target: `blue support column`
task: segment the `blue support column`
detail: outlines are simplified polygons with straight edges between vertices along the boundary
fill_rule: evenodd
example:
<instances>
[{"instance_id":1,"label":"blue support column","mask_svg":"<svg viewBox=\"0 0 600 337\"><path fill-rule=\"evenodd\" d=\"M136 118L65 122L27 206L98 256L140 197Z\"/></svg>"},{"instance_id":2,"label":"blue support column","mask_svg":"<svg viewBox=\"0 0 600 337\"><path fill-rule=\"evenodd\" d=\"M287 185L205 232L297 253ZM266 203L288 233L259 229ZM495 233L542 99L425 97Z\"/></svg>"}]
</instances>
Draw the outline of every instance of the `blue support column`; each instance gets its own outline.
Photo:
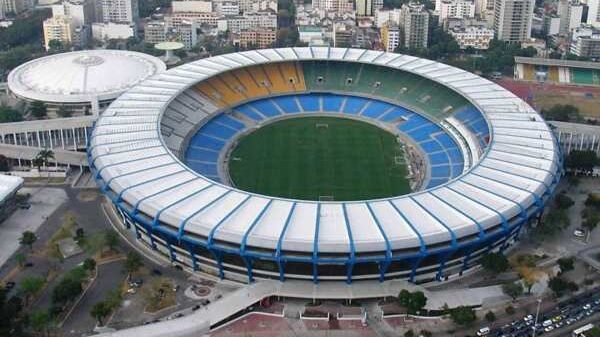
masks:
<instances>
[{"instance_id":1,"label":"blue support column","mask_svg":"<svg viewBox=\"0 0 600 337\"><path fill-rule=\"evenodd\" d=\"M320 218L320 211L321 203L317 204L315 231L314 235L313 246L312 263L313 283L317 284L318 282L318 266L317 268L318 260L318 240L319 236Z\"/></svg>"},{"instance_id":2,"label":"blue support column","mask_svg":"<svg viewBox=\"0 0 600 337\"><path fill-rule=\"evenodd\" d=\"M297 204L298 203L294 202L291 207L286 219L284 226L281 232L277 243L275 255L277 264L279 269L279 279L282 283L285 279L285 262L282 258L282 247L283 239L286 233L289 226L290 221L295 209Z\"/></svg>"},{"instance_id":3,"label":"blue support column","mask_svg":"<svg viewBox=\"0 0 600 337\"><path fill-rule=\"evenodd\" d=\"M379 271L379 282L384 282L385 274L391 263L392 253L391 246L389 241L387 235L383 229L379 221L375 215L371 205L369 203L365 203L373 220L377 225L381 235L384 239L386 246L386 253L384 261L378 261Z\"/></svg>"},{"instance_id":4,"label":"blue support column","mask_svg":"<svg viewBox=\"0 0 600 337\"><path fill-rule=\"evenodd\" d=\"M240 255L244 261L246 265L248 278L248 283L254 282L252 267L253 266L251 258L247 256L246 251L248 237L251 232L269 208L273 201L273 199L270 199L255 218L244 234L240 246Z\"/></svg>"},{"instance_id":5,"label":"blue support column","mask_svg":"<svg viewBox=\"0 0 600 337\"><path fill-rule=\"evenodd\" d=\"M347 215L346 204L342 204L343 213L349 241L350 254L348 262L346 264L347 271L346 272L346 283L351 285L352 281L352 275L353 269L355 262L355 257L356 255L354 242L352 232Z\"/></svg>"}]
</instances>

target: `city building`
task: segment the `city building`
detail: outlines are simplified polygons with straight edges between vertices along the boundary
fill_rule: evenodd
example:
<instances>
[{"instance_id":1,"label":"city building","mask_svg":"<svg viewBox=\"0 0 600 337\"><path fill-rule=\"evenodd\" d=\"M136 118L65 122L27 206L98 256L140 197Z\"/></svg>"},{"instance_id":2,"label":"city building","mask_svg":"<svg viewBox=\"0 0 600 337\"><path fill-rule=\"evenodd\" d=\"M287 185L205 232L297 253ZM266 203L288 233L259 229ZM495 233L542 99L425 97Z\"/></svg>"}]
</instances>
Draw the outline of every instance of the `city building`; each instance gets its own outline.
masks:
<instances>
[{"instance_id":1,"label":"city building","mask_svg":"<svg viewBox=\"0 0 600 337\"><path fill-rule=\"evenodd\" d=\"M475 2L472 0L443 0L439 2L440 7L435 9L439 17L439 24L444 25L448 19L452 18L465 19L469 19L474 18L475 14Z\"/></svg>"},{"instance_id":2,"label":"city building","mask_svg":"<svg viewBox=\"0 0 600 337\"><path fill-rule=\"evenodd\" d=\"M166 22L161 20L154 20L145 23L144 28L144 42L155 44L166 41L167 37L166 33L167 29Z\"/></svg>"},{"instance_id":3,"label":"city building","mask_svg":"<svg viewBox=\"0 0 600 337\"><path fill-rule=\"evenodd\" d=\"M211 1L193 0L186 1L172 1L172 13L183 12L189 12L208 13L213 11L213 4Z\"/></svg>"},{"instance_id":4,"label":"city building","mask_svg":"<svg viewBox=\"0 0 600 337\"><path fill-rule=\"evenodd\" d=\"M401 21L400 26L402 33L402 42L404 47L414 49L423 48L427 48L428 44L428 32L429 14L424 5L412 2L402 6L401 13Z\"/></svg>"},{"instance_id":5,"label":"city building","mask_svg":"<svg viewBox=\"0 0 600 337\"><path fill-rule=\"evenodd\" d=\"M220 16L234 16L240 14L240 9L239 5L237 1L217 1L219 2L214 2L214 11Z\"/></svg>"},{"instance_id":6,"label":"city building","mask_svg":"<svg viewBox=\"0 0 600 337\"><path fill-rule=\"evenodd\" d=\"M535 0L496 0L494 7L494 32L497 39L509 42L520 42L529 39L531 35L533 12L535 4Z\"/></svg>"},{"instance_id":7,"label":"city building","mask_svg":"<svg viewBox=\"0 0 600 337\"><path fill-rule=\"evenodd\" d=\"M548 15L544 17L544 28L543 30L545 35L556 35L560 33L561 23L562 22L560 17L553 15Z\"/></svg>"},{"instance_id":8,"label":"city building","mask_svg":"<svg viewBox=\"0 0 600 337\"><path fill-rule=\"evenodd\" d=\"M89 25L95 21L95 3L91 0L65 0L59 4L52 5L52 16L70 16L72 24L76 26Z\"/></svg>"},{"instance_id":9,"label":"city building","mask_svg":"<svg viewBox=\"0 0 600 337\"><path fill-rule=\"evenodd\" d=\"M465 49L469 47L479 50L485 50L489 48L490 43L494 37L494 31L490 29L483 26L468 26L464 27L455 27L447 31L453 36L456 41L461 49Z\"/></svg>"},{"instance_id":10,"label":"city building","mask_svg":"<svg viewBox=\"0 0 600 337\"><path fill-rule=\"evenodd\" d=\"M69 46L72 42L75 29L75 25L72 23L72 19L69 16L59 15L46 19L43 23L44 45L47 51L50 49L50 41L59 41Z\"/></svg>"},{"instance_id":11,"label":"city building","mask_svg":"<svg viewBox=\"0 0 600 337\"><path fill-rule=\"evenodd\" d=\"M15 15L19 14L28 9L33 8L33 4L31 0L0 0L0 12L2 12L4 16L9 15L7 14Z\"/></svg>"},{"instance_id":12,"label":"city building","mask_svg":"<svg viewBox=\"0 0 600 337\"><path fill-rule=\"evenodd\" d=\"M373 5L372 0L356 0L356 15L359 16L372 16L373 14Z\"/></svg>"},{"instance_id":13,"label":"city building","mask_svg":"<svg viewBox=\"0 0 600 337\"><path fill-rule=\"evenodd\" d=\"M381 40L384 47L385 51L389 52L393 52L399 45L401 36L399 27L395 25L388 23L381 28Z\"/></svg>"},{"instance_id":14,"label":"city building","mask_svg":"<svg viewBox=\"0 0 600 337\"><path fill-rule=\"evenodd\" d=\"M92 37L97 40L106 41L112 39L126 39L131 37L135 37L137 33L136 25L133 23L129 24L125 23L117 23L110 22L106 23L92 23Z\"/></svg>"},{"instance_id":15,"label":"city building","mask_svg":"<svg viewBox=\"0 0 600 337\"><path fill-rule=\"evenodd\" d=\"M206 25L212 27L217 27L218 15L214 12L204 13L206 12L174 12L169 15L165 16L164 19L168 26L176 26L180 24L184 21L192 21L200 25Z\"/></svg>"},{"instance_id":16,"label":"city building","mask_svg":"<svg viewBox=\"0 0 600 337\"><path fill-rule=\"evenodd\" d=\"M575 55L582 57L593 58L600 58L600 29L598 29L593 26L588 26L584 27L580 27L573 30L571 38L570 52Z\"/></svg>"},{"instance_id":17,"label":"city building","mask_svg":"<svg viewBox=\"0 0 600 337\"><path fill-rule=\"evenodd\" d=\"M139 7L138 0L99 0L101 5L102 17L102 22L109 23L129 24L134 23L138 20L139 16Z\"/></svg>"},{"instance_id":18,"label":"city building","mask_svg":"<svg viewBox=\"0 0 600 337\"><path fill-rule=\"evenodd\" d=\"M560 19L560 26L559 33L563 35L568 35L571 30L581 26L584 6L577 1L567 0L559 0L558 4L558 8L557 12Z\"/></svg>"},{"instance_id":19,"label":"city building","mask_svg":"<svg viewBox=\"0 0 600 337\"><path fill-rule=\"evenodd\" d=\"M233 33L239 33L241 30L255 28L277 29L277 15L271 12L252 12L237 16L223 17L217 19L217 27L220 32L229 31Z\"/></svg>"},{"instance_id":20,"label":"city building","mask_svg":"<svg viewBox=\"0 0 600 337\"><path fill-rule=\"evenodd\" d=\"M255 48L267 48L273 45L276 40L276 31L271 29L257 28L253 29L245 29L240 31L238 38L240 47L247 48L251 46Z\"/></svg>"},{"instance_id":21,"label":"city building","mask_svg":"<svg viewBox=\"0 0 600 337\"><path fill-rule=\"evenodd\" d=\"M379 9L375 11L375 27L379 28L383 27L386 23L390 22L396 25L400 25L401 9L399 8L389 10L387 9Z\"/></svg>"},{"instance_id":22,"label":"city building","mask_svg":"<svg viewBox=\"0 0 600 337\"><path fill-rule=\"evenodd\" d=\"M588 7L587 20L587 24L591 25L597 28L600 28L600 0L588 0L587 3Z\"/></svg>"}]
</instances>

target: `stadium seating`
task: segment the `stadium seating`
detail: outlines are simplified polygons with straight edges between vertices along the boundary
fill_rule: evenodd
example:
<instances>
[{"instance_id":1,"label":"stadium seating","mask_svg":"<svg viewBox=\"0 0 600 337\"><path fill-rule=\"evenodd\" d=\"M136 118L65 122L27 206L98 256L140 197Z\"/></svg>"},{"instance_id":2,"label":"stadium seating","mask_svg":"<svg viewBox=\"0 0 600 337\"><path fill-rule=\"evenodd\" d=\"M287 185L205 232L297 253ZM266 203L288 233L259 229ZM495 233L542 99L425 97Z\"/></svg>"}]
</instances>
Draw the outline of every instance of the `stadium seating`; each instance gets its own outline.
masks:
<instances>
[{"instance_id":1,"label":"stadium seating","mask_svg":"<svg viewBox=\"0 0 600 337\"><path fill-rule=\"evenodd\" d=\"M462 124L466 126L468 130L474 134L478 140L481 148L485 148L487 146L489 139L489 129L487 124L480 112L476 108L472 106L468 106L455 113L454 117L459 120Z\"/></svg>"},{"instance_id":2,"label":"stadium seating","mask_svg":"<svg viewBox=\"0 0 600 337\"><path fill-rule=\"evenodd\" d=\"M184 159L191 168L208 177L218 181L218 159L226 144L240 132L247 128L247 124L240 120L239 116L257 123L271 118L289 114L325 112L361 116L393 125L401 132L405 134L421 147L427 156L431 173L427 188L444 183L462 173L464 164L462 154L454 140L437 124L429 119L398 106L385 102L362 97L323 93L314 93L310 94L284 95L257 100L234 107L231 114L218 114L201 127L191 139ZM456 115L469 129L483 137L490 135L482 115L473 107L463 109Z\"/></svg>"}]
</instances>

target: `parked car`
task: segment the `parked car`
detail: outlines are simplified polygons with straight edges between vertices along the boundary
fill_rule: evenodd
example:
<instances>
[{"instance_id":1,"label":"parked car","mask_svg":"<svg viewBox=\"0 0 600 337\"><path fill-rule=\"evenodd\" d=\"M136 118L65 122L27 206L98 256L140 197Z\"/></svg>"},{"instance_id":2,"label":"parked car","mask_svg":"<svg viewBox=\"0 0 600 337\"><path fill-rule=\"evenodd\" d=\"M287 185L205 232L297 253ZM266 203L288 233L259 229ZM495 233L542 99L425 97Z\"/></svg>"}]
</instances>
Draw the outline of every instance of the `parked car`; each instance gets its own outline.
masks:
<instances>
[{"instance_id":1,"label":"parked car","mask_svg":"<svg viewBox=\"0 0 600 337\"><path fill-rule=\"evenodd\" d=\"M477 336L487 336L489 334L490 330L490 328L488 327L482 327L484 328L480 328L477 332Z\"/></svg>"}]
</instances>

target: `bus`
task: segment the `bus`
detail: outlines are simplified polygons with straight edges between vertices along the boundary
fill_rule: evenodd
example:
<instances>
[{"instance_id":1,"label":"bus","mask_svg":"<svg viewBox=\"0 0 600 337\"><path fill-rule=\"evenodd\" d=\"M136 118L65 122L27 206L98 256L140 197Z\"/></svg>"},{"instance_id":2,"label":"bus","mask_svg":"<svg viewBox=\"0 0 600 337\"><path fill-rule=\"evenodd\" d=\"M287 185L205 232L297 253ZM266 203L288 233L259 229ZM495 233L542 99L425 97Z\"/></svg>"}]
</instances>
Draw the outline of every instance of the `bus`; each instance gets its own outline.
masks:
<instances>
[{"instance_id":1,"label":"bus","mask_svg":"<svg viewBox=\"0 0 600 337\"><path fill-rule=\"evenodd\" d=\"M584 331L585 332L592 329L595 326L591 323L574 330L573 329L572 336L573 337L585 337Z\"/></svg>"}]
</instances>

